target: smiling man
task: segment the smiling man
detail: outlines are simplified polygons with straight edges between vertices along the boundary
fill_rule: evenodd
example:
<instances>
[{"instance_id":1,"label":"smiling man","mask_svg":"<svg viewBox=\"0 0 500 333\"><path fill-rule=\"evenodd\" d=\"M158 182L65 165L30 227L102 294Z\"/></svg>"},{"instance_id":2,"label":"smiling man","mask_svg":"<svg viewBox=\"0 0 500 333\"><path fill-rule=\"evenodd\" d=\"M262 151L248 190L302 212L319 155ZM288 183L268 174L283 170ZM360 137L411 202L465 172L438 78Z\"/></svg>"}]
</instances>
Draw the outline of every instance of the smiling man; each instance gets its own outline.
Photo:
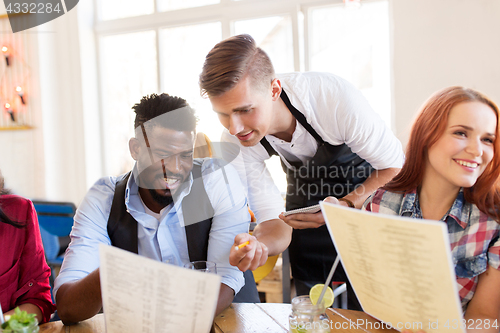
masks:
<instances>
[{"instance_id":1,"label":"smiling man","mask_svg":"<svg viewBox=\"0 0 500 333\"><path fill-rule=\"evenodd\" d=\"M129 149L132 157L136 162L132 171L119 177L106 177L97 181L89 191L76 213L69 246L54 289L59 316L66 325L93 317L102 307L99 277L99 244L112 245L146 257L174 265L181 266L191 261L206 260L217 263L217 272L222 278L217 309L217 314L229 305L244 283L242 272L229 264L229 253L235 236L248 230L250 219L243 187L235 170L222 161L214 159L193 159L196 119L194 112L183 99L165 94L157 95L153 94L145 97L133 107L136 114L135 123L135 136L129 140Z\"/></svg>"},{"instance_id":2,"label":"smiling man","mask_svg":"<svg viewBox=\"0 0 500 333\"><path fill-rule=\"evenodd\" d=\"M367 196L393 178L402 165L403 155L401 144L371 107L361 93L348 82L332 74L311 72L276 75L269 57L249 35L238 35L220 42L207 54L200 78L201 93L208 97L223 126L227 129L222 140L239 145L242 153L233 163L247 188L250 207L256 215L258 224L252 236L238 235L234 244L250 240L250 245L241 250L231 250L231 263L242 270L253 269L265 262L268 254L273 255L289 248L292 271L298 295L308 294L310 287L318 283L324 283L335 259L336 253L321 213L282 215L283 201L267 170L265 162L272 155L279 155L287 177L286 210L311 206L326 198L331 202L360 209ZM349 308L360 309L352 290L349 295ZM338 269L334 281L347 281L342 269Z\"/></svg>"}]
</instances>

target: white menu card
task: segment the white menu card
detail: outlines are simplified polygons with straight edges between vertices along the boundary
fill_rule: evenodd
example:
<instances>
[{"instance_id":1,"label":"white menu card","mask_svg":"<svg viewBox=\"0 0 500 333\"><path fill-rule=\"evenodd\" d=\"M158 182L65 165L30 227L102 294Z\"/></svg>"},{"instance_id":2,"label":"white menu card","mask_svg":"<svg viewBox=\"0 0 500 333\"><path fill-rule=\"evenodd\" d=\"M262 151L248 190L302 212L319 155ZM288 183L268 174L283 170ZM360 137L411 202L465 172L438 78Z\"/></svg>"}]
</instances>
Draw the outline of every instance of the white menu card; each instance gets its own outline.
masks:
<instances>
[{"instance_id":1,"label":"white menu card","mask_svg":"<svg viewBox=\"0 0 500 333\"><path fill-rule=\"evenodd\" d=\"M100 245L100 276L102 297L107 333L161 333L165 332L188 333L198 333L209 332L213 322L219 291L221 279L218 275L196 271L155 261L111 246Z\"/></svg>"}]
</instances>

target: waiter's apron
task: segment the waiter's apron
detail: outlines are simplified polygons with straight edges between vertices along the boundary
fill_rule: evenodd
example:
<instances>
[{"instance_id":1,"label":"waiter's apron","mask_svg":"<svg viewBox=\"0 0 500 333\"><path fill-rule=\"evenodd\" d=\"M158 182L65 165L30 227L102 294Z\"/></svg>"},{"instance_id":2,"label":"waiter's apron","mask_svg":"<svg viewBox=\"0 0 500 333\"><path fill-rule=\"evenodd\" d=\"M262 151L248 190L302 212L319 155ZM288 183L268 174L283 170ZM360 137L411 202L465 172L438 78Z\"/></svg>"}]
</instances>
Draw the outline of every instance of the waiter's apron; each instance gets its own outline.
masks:
<instances>
[{"instance_id":1,"label":"waiter's apron","mask_svg":"<svg viewBox=\"0 0 500 333\"><path fill-rule=\"evenodd\" d=\"M318 146L316 154L306 165L300 162L287 162L295 168L289 170L282 160L282 166L287 176L286 210L301 208L316 204L328 196L333 196L339 198L343 197L355 189L366 180L373 170L370 164L356 154L345 144L334 146L324 141L306 120L305 116L292 105L284 90L280 96L292 114L303 127L316 139ZM290 260L293 277L304 281L325 281L337 255L328 231L325 224L319 228L301 229L294 229L291 243L289 247ZM347 277L341 264L333 277L333 281L347 281ZM278 155L269 143L264 137L261 142L270 155Z\"/></svg>"}]
</instances>

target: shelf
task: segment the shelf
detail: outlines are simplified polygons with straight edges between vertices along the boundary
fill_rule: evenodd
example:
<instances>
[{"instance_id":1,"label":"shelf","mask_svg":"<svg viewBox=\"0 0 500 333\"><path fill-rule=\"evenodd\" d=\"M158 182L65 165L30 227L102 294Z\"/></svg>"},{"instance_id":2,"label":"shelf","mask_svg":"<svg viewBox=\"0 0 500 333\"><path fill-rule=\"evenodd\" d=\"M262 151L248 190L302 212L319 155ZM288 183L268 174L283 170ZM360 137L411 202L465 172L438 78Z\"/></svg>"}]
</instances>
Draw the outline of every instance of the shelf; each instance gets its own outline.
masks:
<instances>
[{"instance_id":1,"label":"shelf","mask_svg":"<svg viewBox=\"0 0 500 333\"><path fill-rule=\"evenodd\" d=\"M29 126L25 125L23 126L16 126L0 127L0 131L7 131L24 130L30 130L35 128L33 126Z\"/></svg>"}]
</instances>

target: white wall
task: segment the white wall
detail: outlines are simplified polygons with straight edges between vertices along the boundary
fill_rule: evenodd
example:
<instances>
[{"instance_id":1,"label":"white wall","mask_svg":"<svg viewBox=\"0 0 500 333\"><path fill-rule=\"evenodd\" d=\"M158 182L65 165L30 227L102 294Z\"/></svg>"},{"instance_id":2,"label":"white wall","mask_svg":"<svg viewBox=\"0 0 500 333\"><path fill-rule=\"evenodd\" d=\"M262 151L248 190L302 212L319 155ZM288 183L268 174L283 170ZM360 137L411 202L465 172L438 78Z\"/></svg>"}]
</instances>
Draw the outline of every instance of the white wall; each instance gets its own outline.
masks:
<instances>
[{"instance_id":1,"label":"white wall","mask_svg":"<svg viewBox=\"0 0 500 333\"><path fill-rule=\"evenodd\" d=\"M29 130L5 131L0 131L0 169L5 179L5 186L13 191L13 193L32 198L43 198L45 195L45 184L43 158L43 145L39 144L42 137L40 128Z\"/></svg>"},{"instance_id":2,"label":"white wall","mask_svg":"<svg viewBox=\"0 0 500 333\"><path fill-rule=\"evenodd\" d=\"M500 1L480 0L392 0L393 54L393 92L396 132L401 141L406 143L411 122L422 103L436 90L453 85L461 85L481 91L500 104L500 57Z\"/></svg>"},{"instance_id":3,"label":"white wall","mask_svg":"<svg viewBox=\"0 0 500 333\"><path fill-rule=\"evenodd\" d=\"M38 40L40 71L40 84L43 121L43 143L45 151L45 189L46 199L51 200L80 202L87 190L86 181L85 161L84 128L80 59L80 54L77 13L75 9L64 15L39 27Z\"/></svg>"},{"instance_id":4,"label":"white wall","mask_svg":"<svg viewBox=\"0 0 500 333\"><path fill-rule=\"evenodd\" d=\"M26 34L29 38L25 45L31 50L29 59L31 88L28 101L34 115L33 124L35 129L20 131L0 131L0 165L7 187L12 189L14 193L31 198L40 198L57 201L71 201L78 204L85 194L89 186L87 169L91 171L94 182L100 169L100 150L95 141L99 138L99 126L96 120L97 106L96 102L82 100L82 76L88 76L90 71L82 72L80 57L80 47L77 10L72 10L63 16L40 26L17 34ZM0 31L0 39L3 34L11 34L11 31ZM89 116L84 117L84 105L86 106ZM5 10L3 2L0 11Z\"/></svg>"},{"instance_id":5,"label":"white wall","mask_svg":"<svg viewBox=\"0 0 500 333\"><path fill-rule=\"evenodd\" d=\"M22 82L26 93L24 97L27 102L26 108L27 122L34 128L27 130L0 130L0 169L6 181L6 187L11 189L14 193L33 198L41 198L45 196L45 176L44 153L42 122L41 95L39 82L38 49L37 36L33 31L21 32L14 36L11 32L9 20L5 17L0 19L0 42L22 47L15 50L12 61L27 64L23 72L29 75L26 82ZM0 116L5 117L3 107L0 106ZM5 9L1 1L0 12ZM1 106L8 100L0 101ZM0 89L6 88L0 85Z\"/></svg>"}]
</instances>

